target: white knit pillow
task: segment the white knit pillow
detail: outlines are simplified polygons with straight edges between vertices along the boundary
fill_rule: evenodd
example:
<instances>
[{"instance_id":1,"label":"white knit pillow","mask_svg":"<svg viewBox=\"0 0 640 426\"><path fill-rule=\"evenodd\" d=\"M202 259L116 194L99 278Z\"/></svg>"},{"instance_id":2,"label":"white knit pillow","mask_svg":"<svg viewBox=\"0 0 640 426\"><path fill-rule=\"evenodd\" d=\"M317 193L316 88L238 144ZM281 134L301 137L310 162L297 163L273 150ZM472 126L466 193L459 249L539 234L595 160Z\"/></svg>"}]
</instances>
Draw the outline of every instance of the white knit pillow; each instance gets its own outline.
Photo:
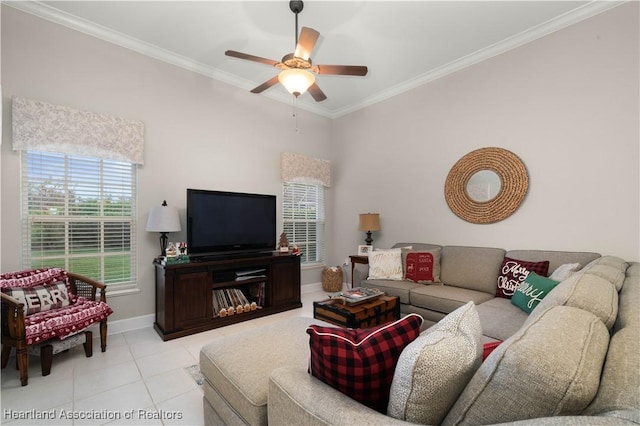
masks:
<instances>
[{"instance_id":1,"label":"white knit pillow","mask_svg":"<svg viewBox=\"0 0 640 426\"><path fill-rule=\"evenodd\" d=\"M448 315L438 323L424 332L404 349L400 356L393 378L387 414L392 417L414 423L423 424L440 424L480 365L482 357L482 331L478 314L474 302L469 302Z\"/></svg>"},{"instance_id":2,"label":"white knit pillow","mask_svg":"<svg viewBox=\"0 0 640 426\"><path fill-rule=\"evenodd\" d=\"M563 264L558 267L553 272L548 278L554 281L560 282L568 278L579 268L580 264L578 263L566 263L568 264Z\"/></svg>"},{"instance_id":3,"label":"white knit pillow","mask_svg":"<svg viewBox=\"0 0 640 426\"><path fill-rule=\"evenodd\" d=\"M369 274L368 279L379 279L402 280L403 276L401 253L400 247L395 249L381 250L375 250L369 253Z\"/></svg>"}]
</instances>

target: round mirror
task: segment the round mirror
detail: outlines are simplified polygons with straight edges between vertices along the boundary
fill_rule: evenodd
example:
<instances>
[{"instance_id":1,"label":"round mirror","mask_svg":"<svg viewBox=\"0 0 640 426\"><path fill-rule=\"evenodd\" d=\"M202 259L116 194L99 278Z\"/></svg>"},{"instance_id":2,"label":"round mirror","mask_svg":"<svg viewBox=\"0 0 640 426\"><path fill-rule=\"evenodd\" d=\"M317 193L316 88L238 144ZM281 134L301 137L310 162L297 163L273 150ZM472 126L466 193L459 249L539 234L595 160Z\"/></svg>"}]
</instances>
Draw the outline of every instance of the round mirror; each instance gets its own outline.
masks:
<instances>
[{"instance_id":1,"label":"round mirror","mask_svg":"<svg viewBox=\"0 0 640 426\"><path fill-rule=\"evenodd\" d=\"M492 200L499 194L501 187L501 183L499 175L491 170L482 170L473 174L470 178L466 186L467 195L473 200L479 202L484 202Z\"/></svg>"},{"instance_id":2,"label":"round mirror","mask_svg":"<svg viewBox=\"0 0 640 426\"><path fill-rule=\"evenodd\" d=\"M526 169L523 162L513 153L501 148L489 147L473 151L462 157L451 169L445 183L445 198L450 208L457 216L471 223L494 223L509 217L521 204L526 194L528 187L528 178Z\"/></svg>"}]
</instances>

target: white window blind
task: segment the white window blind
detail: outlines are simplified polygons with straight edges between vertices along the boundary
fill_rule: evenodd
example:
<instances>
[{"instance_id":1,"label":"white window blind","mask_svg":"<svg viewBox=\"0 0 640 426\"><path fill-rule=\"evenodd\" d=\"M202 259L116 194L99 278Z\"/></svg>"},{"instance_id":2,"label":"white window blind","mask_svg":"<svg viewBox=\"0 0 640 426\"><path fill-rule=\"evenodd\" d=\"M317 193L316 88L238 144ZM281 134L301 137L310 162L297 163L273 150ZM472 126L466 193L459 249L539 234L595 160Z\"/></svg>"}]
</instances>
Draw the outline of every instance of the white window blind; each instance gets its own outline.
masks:
<instances>
[{"instance_id":1,"label":"white window blind","mask_svg":"<svg viewBox=\"0 0 640 426\"><path fill-rule=\"evenodd\" d=\"M60 267L109 284L136 283L136 192L136 166L128 162L33 151L21 151L22 165L22 256L23 266L33 268L49 266Z\"/></svg>"},{"instance_id":2,"label":"white window blind","mask_svg":"<svg viewBox=\"0 0 640 426\"><path fill-rule=\"evenodd\" d=\"M324 262L324 189L322 185L305 184L301 183L283 182L283 221L284 231L287 236L290 245L296 244L302 252L301 264L310 264Z\"/></svg>"}]
</instances>

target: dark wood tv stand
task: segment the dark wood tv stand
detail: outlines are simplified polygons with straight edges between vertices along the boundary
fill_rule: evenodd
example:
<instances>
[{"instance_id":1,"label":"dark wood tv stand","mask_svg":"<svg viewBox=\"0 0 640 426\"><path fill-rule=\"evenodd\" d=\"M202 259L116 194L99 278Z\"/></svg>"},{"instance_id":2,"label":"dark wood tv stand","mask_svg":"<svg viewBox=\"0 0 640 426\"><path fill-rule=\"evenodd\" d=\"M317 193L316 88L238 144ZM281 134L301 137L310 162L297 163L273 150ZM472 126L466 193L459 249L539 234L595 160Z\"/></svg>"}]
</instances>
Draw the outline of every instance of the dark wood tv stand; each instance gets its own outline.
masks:
<instances>
[{"instance_id":1,"label":"dark wood tv stand","mask_svg":"<svg viewBox=\"0 0 640 426\"><path fill-rule=\"evenodd\" d=\"M300 284L300 256L275 252L268 255L234 257L196 262L163 265L154 261L156 276L156 318L154 328L164 341L280 312L301 307ZM238 290L261 306L254 310L221 317L214 311L213 304L216 290L222 295L229 289Z\"/></svg>"}]
</instances>

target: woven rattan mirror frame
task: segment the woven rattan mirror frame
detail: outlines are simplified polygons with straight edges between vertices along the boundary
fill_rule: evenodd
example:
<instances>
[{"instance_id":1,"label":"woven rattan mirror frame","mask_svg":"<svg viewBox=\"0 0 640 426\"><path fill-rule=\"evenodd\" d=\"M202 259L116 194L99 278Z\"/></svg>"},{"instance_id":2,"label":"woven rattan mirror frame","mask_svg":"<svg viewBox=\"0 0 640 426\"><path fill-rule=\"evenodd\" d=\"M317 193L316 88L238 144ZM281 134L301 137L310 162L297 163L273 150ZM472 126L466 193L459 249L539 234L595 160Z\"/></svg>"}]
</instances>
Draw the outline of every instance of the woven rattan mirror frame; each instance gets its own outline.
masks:
<instances>
[{"instance_id":1,"label":"woven rattan mirror frame","mask_svg":"<svg viewBox=\"0 0 640 426\"><path fill-rule=\"evenodd\" d=\"M450 208L457 216L466 221L479 224L495 223L508 217L515 212L522 202L528 189L528 177L525 165L515 154L505 149L494 147L487 147L470 152L455 163L448 175L445 184L445 198ZM483 170L489 170L494 172L500 177L501 185L499 193L491 200L482 202L474 201L468 194L466 189L469 179L476 173Z\"/></svg>"}]
</instances>

